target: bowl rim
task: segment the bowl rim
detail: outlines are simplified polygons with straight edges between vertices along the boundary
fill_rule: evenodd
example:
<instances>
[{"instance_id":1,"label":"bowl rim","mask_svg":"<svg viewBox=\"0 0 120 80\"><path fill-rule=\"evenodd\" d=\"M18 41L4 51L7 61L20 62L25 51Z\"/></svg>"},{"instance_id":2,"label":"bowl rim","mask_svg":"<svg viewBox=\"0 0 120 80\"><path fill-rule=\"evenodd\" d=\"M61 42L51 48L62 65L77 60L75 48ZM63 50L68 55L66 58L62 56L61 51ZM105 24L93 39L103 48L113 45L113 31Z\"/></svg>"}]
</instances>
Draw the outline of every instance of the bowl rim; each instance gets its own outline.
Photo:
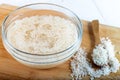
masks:
<instances>
[{"instance_id":1,"label":"bowl rim","mask_svg":"<svg viewBox=\"0 0 120 80\"><path fill-rule=\"evenodd\" d=\"M2 26L2 37L3 43L4 41L7 45L8 46L13 50L18 51L24 54L29 55L42 56L47 56L59 54L64 52L70 49L75 46L75 45L78 41L79 39L81 44L83 34L83 30L82 26L83 28L81 20L79 18L74 12L67 8L56 4L50 3L34 3L32 4L28 4L17 8L7 15L3 21ZM11 17L12 13L16 12L16 11L29 6L33 6L34 5L45 5L56 6L64 9L68 11L74 15L77 19L79 21L79 25L77 26L80 32L76 34L81 34L79 35L78 36L78 37L76 41L71 45L67 48L61 51L55 53L45 54L34 54L27 52L21 50L14 47L13 46L12 44L11 46L11 42L10 44L5 35L5 24L7 20L9 17L10 15Z\"/></svg>"}]
</instances>

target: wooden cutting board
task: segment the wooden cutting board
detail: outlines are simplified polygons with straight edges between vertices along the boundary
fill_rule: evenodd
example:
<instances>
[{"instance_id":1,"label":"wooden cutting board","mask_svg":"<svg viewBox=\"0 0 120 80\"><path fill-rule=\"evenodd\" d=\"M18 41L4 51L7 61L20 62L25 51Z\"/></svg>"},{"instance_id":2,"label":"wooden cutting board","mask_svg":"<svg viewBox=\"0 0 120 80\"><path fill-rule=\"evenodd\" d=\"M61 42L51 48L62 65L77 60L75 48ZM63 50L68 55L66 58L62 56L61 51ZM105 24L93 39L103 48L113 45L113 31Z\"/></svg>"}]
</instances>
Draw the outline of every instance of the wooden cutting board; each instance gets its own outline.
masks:
<instances>
[{"instance_id":1,"label":"wooden cutting board","mask_svg":"<svg viewBox=\"0 0 120 80\"><path fill-rule=\"evenodd\" d=\"M1 34L0 36L0 80L4 80L2 79L9 80L47 80L71 80L72 78L70 76L71 72L69 63L71 62L69 61L68 61L61 65L51 69L43 70L30 68L23 65L12 58L9 54L4 48L2 43ZM120 28L116 28L111 26L104 25L100 25L100 36L103 37L109 37L112 41L115 46L115 50L118 51L120 51ZM93 46L94 48L94 36L93 36L91 28L89 26L88 21L82 21L83 27L83 37L81 46L84 47L86 47L86 49L90 56ZM1 4L3 5L0 5L0 24L1 24L5 16L10 13L10 12L16 8L17 7L5 4ZM120 70L116 73L112 73L108 76L102 76L101 78L95 79L98 80L120 80ZM120 62L120 54L116 54L116 55ZM89 78L87 77L85 77L84 80L89 80Z\"/></svg>"}]
</instances>

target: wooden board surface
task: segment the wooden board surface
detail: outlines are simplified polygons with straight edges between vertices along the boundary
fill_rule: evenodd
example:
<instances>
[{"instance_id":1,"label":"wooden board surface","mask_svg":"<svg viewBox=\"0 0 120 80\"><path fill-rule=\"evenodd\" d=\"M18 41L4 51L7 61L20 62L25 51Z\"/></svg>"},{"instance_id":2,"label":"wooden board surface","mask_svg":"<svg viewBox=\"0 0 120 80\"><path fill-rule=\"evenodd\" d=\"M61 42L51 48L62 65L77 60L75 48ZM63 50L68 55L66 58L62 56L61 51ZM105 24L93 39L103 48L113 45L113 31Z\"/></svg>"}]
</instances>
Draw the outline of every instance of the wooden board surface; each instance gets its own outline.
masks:
<instances>
[{"instance_id":1,"label":"wooden board surface","mask_svg":"<svg viewBox=\"0 0 120 80\"><path fill-rule=\"evenodd\" d=\"M2 79L9 80L47 80L71 80L70 73L71 73L70 68L70 64L69 66L70 61L68 61L65 63L61 65L51 69L43 70L30 68L23 65L12 58L9 54L4 48L2 42L1 35L0 38L0 80L4 80ZM109 37L112 41L115 46L116 51L120 51L120 28L117 28L104 25L100 25L100 36L103 37ZM90 22L84 21L82 21L83 27L83 38L81 46L84 47L86 47L87 52L89 52L89 56L91 51L94 46L94 36L92 35L92 31L88 24ZM17 7L13 6L11 6L6 4L2 4L1 6L0 4L0 24L1 24L5 16ZM120 70L116 73L112 73L108 76L102 76L101 78L95 79L98 80L120 80ZM116 54L116 55L120 62L120 54ZM86 80L89 80L88 77L83 78Z\"/></svg>"}]
</instances>

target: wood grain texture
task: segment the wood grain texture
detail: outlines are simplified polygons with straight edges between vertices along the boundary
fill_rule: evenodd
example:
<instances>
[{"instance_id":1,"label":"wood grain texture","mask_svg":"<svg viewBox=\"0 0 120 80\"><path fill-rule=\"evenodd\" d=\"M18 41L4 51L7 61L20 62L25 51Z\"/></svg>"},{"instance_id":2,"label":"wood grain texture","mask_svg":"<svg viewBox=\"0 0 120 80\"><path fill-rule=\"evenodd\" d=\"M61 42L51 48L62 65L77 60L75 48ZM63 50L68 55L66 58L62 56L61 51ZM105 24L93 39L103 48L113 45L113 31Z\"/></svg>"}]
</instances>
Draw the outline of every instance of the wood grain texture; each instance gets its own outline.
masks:
<instances>
[{"instance_id":1,"label":"wood grain texture","mask_svg":"<svg viewBox=\"0 0 120 80\"><path fill-rule=\"evenodd\" d=\"M70 64L69 66L70 61L68 61L61 65L51 69L43 70L30 68L23 65L12 58L9 54L4 48L2 42L1 35L0 37L0 80L71 80L70 73L71 73L70 68ZM100 36L103 37L109 37L112 41L115 46L116 51L120 51L120 28L117 28L104 25L100 25ZM81 46L84 47L86 47L86 49L89 54L88 58L92 57L90 55L94 46L94 37L91 29L89 25L89 22L85 21L82 21L83 27L83 37ZM12 6L4 4L2 5L0 5L0 24L1 24L5 16L9 13L14 9L17 7L13 6ZM120 80L120 70L116 73L112 73L108 76L102 76L101 78L95 79L98 80ZM120 55L118 54L116 54L117 57L120 61ZM89 80L88 77L85 77L84 80Z\"/></svg>"}]
</instances>

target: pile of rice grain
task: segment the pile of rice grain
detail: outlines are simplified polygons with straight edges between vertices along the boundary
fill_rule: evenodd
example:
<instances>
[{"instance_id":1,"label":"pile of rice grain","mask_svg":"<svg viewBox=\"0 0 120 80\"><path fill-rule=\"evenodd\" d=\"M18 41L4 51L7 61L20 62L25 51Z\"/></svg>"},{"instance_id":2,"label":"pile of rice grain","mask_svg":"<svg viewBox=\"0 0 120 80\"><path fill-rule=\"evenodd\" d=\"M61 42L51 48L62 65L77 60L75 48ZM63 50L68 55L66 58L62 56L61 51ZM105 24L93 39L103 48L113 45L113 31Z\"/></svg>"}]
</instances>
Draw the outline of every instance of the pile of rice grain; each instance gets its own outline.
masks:
<instances>
[{"instance_id":1,"label":"pile of rice grain","mask_svg":"<svg viewBox=\"0 0 120 80\"><path fill-rule=\"evenodd\" d=\"M107 58L107 59L106 61L108 62L104 62L102 61L104 60L95 58L95 56L98 57L99 57L99 53L98 55L94 54L92 54L92 56L95 55L94 58L92 59L96 60L94 59L99 60L96 62L104 63L108 63L104 65L102 64L101 63L101 68L96 70L93 68L92 69L92 64L90 63L88 58L85 56L87 56L87 52L86 54L85 49L80 48L76 54L75 55L74 57L73 55L73 60L71 62L71 68L72 72L71 77L72 75L73 79L77 80L81 80L82 78L83 77L88 75L91 76L91 80L93 80L95 78L99 78L99 77L108 75L112 72L114 72L114 73L118 71L120 66L120 64L118 60L115 56L114 47L111 42L110 39L106 38L102 38L101 40L101 44L97 45L99 46L96 46L95 50L97 48L102 48L104 47L106 51L107 49L107 55L106 54L102 54L102 56L100 57ZM108 56L109 57L104 57L107 56Z\"/></svg>"}]
</instances>

